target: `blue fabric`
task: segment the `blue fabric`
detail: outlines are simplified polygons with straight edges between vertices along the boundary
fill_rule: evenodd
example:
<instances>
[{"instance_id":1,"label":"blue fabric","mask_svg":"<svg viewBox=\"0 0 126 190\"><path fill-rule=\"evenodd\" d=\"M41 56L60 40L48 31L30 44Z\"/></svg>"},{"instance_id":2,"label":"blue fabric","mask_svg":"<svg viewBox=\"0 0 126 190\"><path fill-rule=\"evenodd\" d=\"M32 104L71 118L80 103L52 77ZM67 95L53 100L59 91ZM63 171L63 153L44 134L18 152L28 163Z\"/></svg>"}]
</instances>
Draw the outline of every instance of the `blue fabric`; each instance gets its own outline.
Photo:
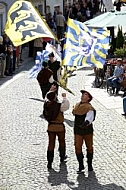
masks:
<instances>
[{"instance_id":1,"label":"blue fabric","mask_svg":"<svg viewBox=\"0 0 126 190\"><path fill-rule=\"evenodd\" d=\"M123 110L125 114L126 112L126 97L124 97L123 100Z\"/></svg>"},{"instance_id":2,"label":"blue fabric","mask_svg":"<svg viewBox=\"0 0 126 190\"><path fill-rule=\"evenodd\" d=\"M121 88L120 87L120 83L118 82L119 80L119 78L116 78L110 77L107 81L108 86L113 87L117 89Z\"/></svg>"},{"instance_id":3,"label":"blue fabric","mask_svg":"<svg viewBox=\"0 0 126 190\"><path fill-rule=\"evenodd\" d=\"M119 75L124 73L124 71L121 65L120 67L117 66L114 71L113 77L114 76L119 76ZM119 77L119 81L122 82L123 81L123 77Z\"/></svg>"},{"instance_id":4,"label":"blue fabric","mask_svg":"<svg viewBox=\"0 0 126 190\"><path fill-rule=\"evenodd\" d=\"M68 19L67 25L67 29L63 51L63 65L72 66L80 66L86 64L94 65L99 68L103 68L103 66L105 63L106 59L106 55L108 51L109 46L109 42L110 34L107 30L100 28L95 29L87 27L84 23L71 19Z\"/></svg>"}]
</instances>

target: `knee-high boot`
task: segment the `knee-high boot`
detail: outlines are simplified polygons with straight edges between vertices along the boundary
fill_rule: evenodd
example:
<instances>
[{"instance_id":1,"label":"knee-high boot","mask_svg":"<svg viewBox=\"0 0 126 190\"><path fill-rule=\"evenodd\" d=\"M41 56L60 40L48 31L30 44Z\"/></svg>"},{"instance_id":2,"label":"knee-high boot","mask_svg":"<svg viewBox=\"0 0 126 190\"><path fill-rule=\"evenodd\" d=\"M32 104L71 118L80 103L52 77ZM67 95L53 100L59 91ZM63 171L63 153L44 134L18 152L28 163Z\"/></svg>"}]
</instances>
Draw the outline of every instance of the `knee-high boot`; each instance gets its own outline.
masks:
<instances>
[{"instance_id":1,"label":"knee-high boot","mask_svg":"<svg viewBox=\"0 0 126 190\"><path fill-rule=\"evenodd\" d=\"M63 161L67 158L66 153L66 147L59 147L59 150L60 162L65 162Z\"/></svg>"},{"instance_id":2,"label":"knee-high boot","mask_svg":"<svg viewBox=\"0 0 126 190\"><path fill-rule=\"evenodd\" d=\"M52 164L54 156L54 151L47 151L47 162L48 160L47 168L50 169L52 168Z\"/></svg>"},{"instance_id":3,"label":"knee-high boot","mask_svg":"<svg viewBox=\"0 0 126 190\"><path fill-rule=\"evenodd\" d=\"M93 153L88 153L87 151L87 159L88 167L88 171L93 171L92 162L93 157Z\"/></svg>"},{"instance_id":4,"label":"knee-high boot","mask_svg":"<svg viewBox=\"0 0 126 190\"><path fill-rule=\"evenodd\" d=\"M81 173L81 172L84 168L83 159L84 157L82 153L80 154L76 154L77 159L79 164L79 171L78 169L77 173Z\"/></svg>"}]
</instances>

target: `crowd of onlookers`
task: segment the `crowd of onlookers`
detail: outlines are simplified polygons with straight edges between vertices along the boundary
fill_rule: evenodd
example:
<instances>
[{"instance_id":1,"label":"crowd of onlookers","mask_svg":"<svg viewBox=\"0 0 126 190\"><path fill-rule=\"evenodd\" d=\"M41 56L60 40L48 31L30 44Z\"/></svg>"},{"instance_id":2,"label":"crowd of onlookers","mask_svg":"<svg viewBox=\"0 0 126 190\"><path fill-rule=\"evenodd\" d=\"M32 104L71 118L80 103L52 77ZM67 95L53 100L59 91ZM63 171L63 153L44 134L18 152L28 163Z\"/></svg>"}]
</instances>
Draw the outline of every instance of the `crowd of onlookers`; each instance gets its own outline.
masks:
<instances>
[{"instance_id":1,"label":"crowd of onlookers","mask_svg":"<svg viewBox=\"0 0 126 190\"><path fill-rule=\"evenodd\" d=\"M68 17L79 21L82 22L84 22L88 20L93 18L99 12L105 12L107 11L106 7L105 2L104 0L74 0L72 5L65 5L64 8L64 13L63 13L57 8L55 9L54 14L50 13L46 14L45 18L47 23L53 32L57 35L58 39L61 39L63 36L63 34L66 29L66 25ZM122 0L115 0L114 5L115 6L117 11L120 11L123 4L121 1Z\"/></svg>"},{"instance_id":2,"label":"crowd of onlookers","mask_svg":"<svg viewBox=\"0 0 126 190\"><path fill-rule=\"evenodd\" d=\"M69 17L73 19L75 19L79 21L83 22L94 17L92 16L94 15L99 11L100 1L96 0L83 0L79 1L79 2L75 0L74 2L73 0L73 5L69 6L70 7L66 6L65 9L65 13L64 15L66 19Z\"/></svg>"},{"instance_id":3,"label":"crowd of onlookers","mask_svg":"<svg viewBox=\"0 0 126 190\"><path fill-rule=\"evenodd\" d=\"M72 5L65 5L64 8L64 13L63 13L57 8L55 9L53 14L51 13L45 14L47 15L42 15L52 32L57 36L58 40L60 40L64 38L64 33L66 30L67 23L68 17L74 19L79 20L77 21L83 22L94 17L97 13L101 11L101 8L103 4L103 0L83 0L77 1L79 0L74 0ZM15 48L13 44L7 35L4 33L0 38L0 54L2 53L7 56L5 58L4 56L3 61L2 60L0 55L0 63L3 62L0 65L0 77L4 77L10 75L14 75L12 74L16 71L14 70L21 65L22 60L21 56L22 52L22 46L16 47ZM45 49L47 42L48 42L55 46L57 42L56 41L55 39L52 39L48 37L43 37L45 38L38 38L30 42L29 43L29 57L33 57L35 59L37 50L38 51L40 51Z\"/></svg>"},{"instance_id":4,"label":"crowd of onlookers","mask_svg":"<svg viewBox=\"0 0 126 190\"><path fill-rule=\"evenodd\" d=\"M62 41L62 40L64 37L64 32L66 31L67 21L68 17L83 22L89 19L93 18L93 17L99 10L100 2L97 0L83 0L78 2L78 0L74 0L72 5L70 6L65 6L64 9L64 13L62 12L57 8L55 9L53 14L51 13L45 14L47 15L42 15L43 19L45 19L46 22L51 30L58 39L58 40ZM44 50L46 46L47 42L50 43L55 46L57 42L56 40L45 37L46 38L38 38L31 42L29 48L30 46L29 56L34 58L35 60L36 53L37 51ZM62 46L62 43L61 41L61 45ZM63 48L61 47L61 49Z\"/></svg>"},{"instance_id":5,"label":"crowd of onlookers","mask_svg":"<svg viewBox=\"0 0 126 190\"><path fill-rule=\"evenodd\" d=\"M68 6L69 5L65 5L64 9L64 13L62 13L59 9L55 9L54 14L50 13L49 13L44 17L48 25L53 32L57 35L58 39L61 39L63 36L65 29L66 31L66 26L68 17L74 19L79 20L77 21L83 22L89 19L94 18L92 17L98 13L96 12L99 12L100 1L98 0L85 0L77 1L79 0L74 0L72 5Z\"/></svg>"},{"instance_id":6,"label":"crowd of onlookers","mask_svg":"<svg viewBox=\"0 0 126 190\"><path fill-rule=\"evenodd\" d=\"M88 21L86 20L91 19L95 16L100 12L105 12L107 11L105 7L105 1L103 0L74 0L72 5L65 5L64 8L64 12L62 13L57 6L57 9L56 7L53 14L51 13L45 14L47 15L42 15L52 32L56 35L59 41L62 41L63 37L64 39L64 34L66 30L67 23L68 17L72 19L79 20L77 21L83 22ZM34 56L32 57L35 57L36 53L37 50L38 52L40 48L45 49L47 42L48 42L55 46L56 45L56 41L54 39L46 38L40 38L33 41L35 42L31 42L32 48L34 52L29 54L33 54ZM122 5L121 0L116 0L114 4L115 5L117 10L119 10L119 7Z\"/></svg>"},{"instance_id":7,"label":"crowd of onlookers","mask_svg":"<svg viewBox=\"0 0 126 190\"><path fill-rule=\"evenodd\" d=\"M1 36L0 37L0 78L3 78L7 76L12 76L15 72L16 68L18 68L21 64L23 60L22 60L21 56L22 52L22 48L21 46L15 47L12 42L6 34L5 33Z\"/></svg>"}]
</instances>

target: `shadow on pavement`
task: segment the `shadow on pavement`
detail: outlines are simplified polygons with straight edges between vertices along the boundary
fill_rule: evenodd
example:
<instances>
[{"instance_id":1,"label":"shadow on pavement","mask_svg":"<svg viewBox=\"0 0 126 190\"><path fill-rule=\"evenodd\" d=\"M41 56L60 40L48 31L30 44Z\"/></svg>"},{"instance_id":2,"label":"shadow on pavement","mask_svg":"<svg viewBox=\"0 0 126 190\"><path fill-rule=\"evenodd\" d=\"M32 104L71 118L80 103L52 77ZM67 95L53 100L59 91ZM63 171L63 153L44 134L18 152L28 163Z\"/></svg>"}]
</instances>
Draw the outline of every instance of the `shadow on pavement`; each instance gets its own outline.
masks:
<instances>
[{"instance_id":1,"label":"shadow on pavement","mask_svg":"<svg viewBox=\"0 0 126 190\"><path fill-rule=\"evenodd\" d=\"M68 119L65 118L64 121L65 122L71 127L74 127L74 121L72 121Z\"/></svg>"},{"instance_id":2,"label":"shadow on pavement","mask_svg":"<svg viewBox=\"0 0 126 190\"><path fill-rule=\"evenodd\" d=\"M44 100L36 98L29 98L29 99L41 102L44 102Z\"/></svg>"},{"instance_id":3,"label":"shadow on pavement","mask_svg":"<svg viewBox=\"0 0 126 190\"><path fill-rule=\"evenodd\" d=\"M67 166L65 162L63 163L61 163L60 166L60 170L58 172L53 169L49 170L48 182L52 185L50 186L57 186L63 184L67 184L68 186L69 187L73 185L74 185L74 183L69 181L67 178L68 171L67 170Z\"/></svg>"},{"instance_id":4,"label":"shadow on pavement","mask_svg":"<svg viewBox=\"0 0 126 190\"><path fill-rule=\"evenodd\" d=\"M78 186L79 187L73 188L70 189L75 190L84 190L88 189L92 190L90 189L95 190L108 190L106 189L111 190L109 189L118 190L125 190L123 187L119 186L115 185L117 184L111 183L113 184L102 185L98 183L98 178L97 180L95 172L89 172L88 177L87 176L86 178L84 174L80 174L77 176Z\"/></svg>"},{"instance_id":5,"label":"shadow on pavement","mask_svg":"<svg viewBox=\"0 0 126 190\"><path fill-rule=\"evenodd\" d=\"M76 70L78 71L81 70L93 70L93 68L89 66L85 67L87 66L83 67L80 68Z\"/></svg>"},{"instance_id":6,"label":"shadow on pavement","mask_svg":"<svg viewBox=\"0 0 126 190\"><path fill-rule=\"evenodd\" d=\"M76 74L72 73L74 74L69 74L71 75L67 78L71 77L76 76Z\"/></svg>"},{"instance_id":7,"label":"shadow on pavement","mask_svg":"<svg viewBox=\"0 0 126 190\"><path fill-rule=\"evenodd\" d=\"M88 189L93 190L110 190L125 190L124 188L113 183L105 185L102 185L98 183L98 178L97 180L95 172L89 172L88 177L87 175L86 177L84 173L78 174L77 179L77 186L75 187L74 188L75 184L73 182L68 180L67 177L68 174L67 167L66 163L62 164L60 164L60 168L59 172L58 172L53 169L49 170L49 172L48 181L51 185L53 189L53 186L58 186L62 184L66 184L69 188L69 189L76 190L84 190Z\"/></svg>"},{"instance_id":8,"label":"shadow on pavement","mask_svg":"<svg viewBox=\"0 0 126 190\"><path fill-rule=\"evenodd\" d=\"M39 117L42 119L45 119L42 113Z\"/></svg>"},{"instance_id":9,"label":"shadow on pavement","mask_svg":"<svg viewBox=\"0 0 126 190\"><path fill-rule=\"evenodd\" d=\"M64 119L64 123L65 121L70 127L74 127L74 121L68 120L69 119ZM42 113L39 117L42 119L45 119Z\"/></svg>"},{"instance_id":10,"label":"shadow on pavement","mask_svg":"<svg viewBox=\"0 0 126 190\"><path fill-rule=\"evenodd\" d=\"M95 76L95 73L90 73L92 74L88 74L87 76Z\"/></svg>"}]
</instances>

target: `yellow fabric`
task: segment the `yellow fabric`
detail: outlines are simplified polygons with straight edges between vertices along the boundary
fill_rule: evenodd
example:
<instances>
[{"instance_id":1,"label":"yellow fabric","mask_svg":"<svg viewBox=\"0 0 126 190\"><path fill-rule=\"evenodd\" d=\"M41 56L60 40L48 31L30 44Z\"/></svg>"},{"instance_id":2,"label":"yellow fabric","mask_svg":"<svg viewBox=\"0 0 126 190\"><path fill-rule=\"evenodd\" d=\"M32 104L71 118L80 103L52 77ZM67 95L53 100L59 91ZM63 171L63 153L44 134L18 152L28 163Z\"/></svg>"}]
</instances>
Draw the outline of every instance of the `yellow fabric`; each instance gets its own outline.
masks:
<instances>
[{"instance_id":1,"label":"yellow fabric","mask_svg":"<svg viewBox=\"0 0 126 190\"><path fill-rule=\"evenodd\" d=\"M77 103L73 109L72 113L75 115L75 114L79 115L83 115L87 113L88 111L93 110L94 110L94 109L91 104L87 102L88 103Z\"/></svg>"},{"instance_id":2,"label":"yellow fabric","mask_svg":"<svg viewBox=\"0 0 126 190\"><path fill-rule=\"evenodd\" d=\"M64 119L63 112L60 111L56 119L54 120L56 121L50 121L55 124L49 124L48 127L48 131L55 132L60 132L64 130L64 124L60 124L63 123Z\"/></svg>"},{"instance_id":3,"label":"yellow fabric","mask_svg":"<svg viewBox=\"0 0 126 190\"><path fill-rule=\"evenodd\" d=\"M18 0L11 6L8 12L8 15L6 24L5 28L5 32L9 37L15 46L19 46L34 39L42 37L49 37L57 40L57 39L54 35L51 30L46 23L39 13L32 4L32 3L28 1Z\"/></svg>"}]
</instances>

